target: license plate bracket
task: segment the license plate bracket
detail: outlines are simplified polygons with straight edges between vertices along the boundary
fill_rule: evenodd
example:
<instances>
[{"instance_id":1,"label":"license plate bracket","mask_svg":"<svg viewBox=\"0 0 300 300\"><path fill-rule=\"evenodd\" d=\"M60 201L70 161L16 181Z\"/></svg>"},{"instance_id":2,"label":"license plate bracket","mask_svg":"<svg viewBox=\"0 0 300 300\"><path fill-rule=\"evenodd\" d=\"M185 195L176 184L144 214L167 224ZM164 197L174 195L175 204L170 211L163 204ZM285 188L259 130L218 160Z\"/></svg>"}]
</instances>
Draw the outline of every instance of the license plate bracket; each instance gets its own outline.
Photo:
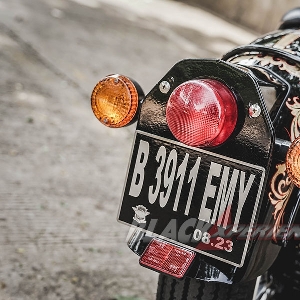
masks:
<instances>
[{"instance_id":1,"label":"license plate bracket","mask_svg":"<svg viewBox=\"0 0 300 300\"><path fill-rule=\"evenodd\" d=\"M131 160L129 167L118 218L120 222L139 227L201 253L236 266L242 267L249 241L249 229L253 226L260 200L265 176L265 168L240 161L204 150L187 146L175 141L137 130Z\"/></svg>"}]
</instances>

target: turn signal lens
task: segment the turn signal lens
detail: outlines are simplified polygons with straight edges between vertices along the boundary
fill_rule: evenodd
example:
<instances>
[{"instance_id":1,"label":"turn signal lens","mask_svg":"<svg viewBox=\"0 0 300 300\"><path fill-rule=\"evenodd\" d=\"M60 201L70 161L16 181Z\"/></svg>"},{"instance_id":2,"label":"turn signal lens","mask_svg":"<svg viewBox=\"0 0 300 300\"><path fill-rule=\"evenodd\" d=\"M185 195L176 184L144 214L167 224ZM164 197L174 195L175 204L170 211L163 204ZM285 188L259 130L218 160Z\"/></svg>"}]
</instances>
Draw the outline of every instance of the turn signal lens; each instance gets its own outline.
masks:
<instances>
[{"instance_id":1,"label":"turn signal lens","mask_svg":"<svg viewBox=\"0 0 300 300\"><path fill-rule=\"evenodd\" d=\"M109 127L122 127L131 122L137 112L138 104L138 93L134 84L131 80L124 76L120 75L111 75L106 77L97 84L94 89L91 96L91 103L92 109L97 119L103 124Z\"/></svg>"},{"instance_id":2,"label":"turn signal lens","mask_svg":"<svg viewBox=\"0 0 300 300\"><path fill-rule=\"evenodd\" d=\"M191 80L183 83L174 89L168 101L166 111L166 116L168 125L175 138L184 144L197 147L210 146L218 146L227 140L235 129L238 115L237 104L236 98L229 88L219 81L211 79L200 79L198 80Z\"/></svg>"},{"instance_id":3,"label":"turn signal lens","mask_svg":"<svg viewBox=\"0 0 300 300\"><path fill-rule=\"evenodd\" d=\"M300 137L298 137L291 144L287 153L286 160L286 167L288 175L292 182L299 188L300 188Z\"/></svg>"},{"instance_id":4,"label":"turn signal lens","mask_svg":"<svg viewBox=\"0 0 300 300\"><path fill-rule=\"evenodd\" d=\"M195 252L187 249L181 248L175 245L165 242L159 240L153 239L149 244L140 259L140 264L144 266L149 267L157 271L162 272L168 274L177 278L182 278L188 269L192 262L195 256Z\"/></svg>"}]
</instances>

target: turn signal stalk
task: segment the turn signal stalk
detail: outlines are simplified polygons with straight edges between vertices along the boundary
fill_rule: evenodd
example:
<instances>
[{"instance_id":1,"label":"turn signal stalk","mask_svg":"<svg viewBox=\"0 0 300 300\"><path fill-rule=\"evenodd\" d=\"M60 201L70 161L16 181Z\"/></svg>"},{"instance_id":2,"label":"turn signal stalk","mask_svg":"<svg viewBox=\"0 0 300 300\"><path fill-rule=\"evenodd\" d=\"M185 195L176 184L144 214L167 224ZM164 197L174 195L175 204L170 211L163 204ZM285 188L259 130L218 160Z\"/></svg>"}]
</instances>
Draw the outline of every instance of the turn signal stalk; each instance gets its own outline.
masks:
<instances>
[{"instance_id":1,"label":"turn signal stalk","mask_svg":"<svg viewBox=\"0 0 300 300\"><path fill-rule=\"evenodd\" d=\"M91 107L97 119L106 126L116 128L125 126L133 122L137 114L140 99L144 97L144 94L139 85L123 75L114 74L116 75L110 75L99 81L92 92L91 99Z\"/></svg>"}]
</instances>

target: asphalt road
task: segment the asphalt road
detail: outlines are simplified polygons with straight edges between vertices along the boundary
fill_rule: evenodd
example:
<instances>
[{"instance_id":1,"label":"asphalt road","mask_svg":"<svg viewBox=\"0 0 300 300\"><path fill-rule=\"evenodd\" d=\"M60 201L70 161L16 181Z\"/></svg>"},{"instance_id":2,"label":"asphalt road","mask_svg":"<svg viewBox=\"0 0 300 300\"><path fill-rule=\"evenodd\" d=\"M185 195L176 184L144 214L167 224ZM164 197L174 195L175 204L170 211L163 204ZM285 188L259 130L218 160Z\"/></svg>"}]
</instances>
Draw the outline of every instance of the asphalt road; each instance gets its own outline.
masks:
<instances>
[{"instance_id":1,"label":"asphalt road","mask_svg":"<svg viewBox=\"0 0 300 300\"><path fill-rule=\"evenodd\" d=\"M254 35L225 22L199 9L195 9L175 1L159 0L114 0L0 0L0 230L0 299L155 299L157 273L139 267L137 257L128 250L125 241L128 228L118 223L116 219L133 137L134 126L116 130L105 128L94 117L90 108L90 94L97 81L107 74L120 73L136 79L147 93L156 82L178 61L185 58L198 58L219 57L230 48L252 41Z\"/></svg>"}]
</instances>

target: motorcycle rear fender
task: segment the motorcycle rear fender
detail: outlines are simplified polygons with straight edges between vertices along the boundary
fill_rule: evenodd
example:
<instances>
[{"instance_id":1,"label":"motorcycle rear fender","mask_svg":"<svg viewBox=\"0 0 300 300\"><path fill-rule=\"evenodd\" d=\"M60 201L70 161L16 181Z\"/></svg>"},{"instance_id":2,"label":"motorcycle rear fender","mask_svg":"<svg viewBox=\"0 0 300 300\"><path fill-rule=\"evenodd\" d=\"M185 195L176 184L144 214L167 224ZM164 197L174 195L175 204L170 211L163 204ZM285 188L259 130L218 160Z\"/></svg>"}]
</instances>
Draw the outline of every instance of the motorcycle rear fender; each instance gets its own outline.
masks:
<instances>
[{"instance_id":1,"label":"motorcycle rear fender","mask_svg":"<svg viewBox=\"0 0 300 300\"><path fill-rule=\"evenodd\" d=\"M186 276L197 278L209 281L234 282L249 280L258 276L263 273L272 265L280 250L280 246L274 242L272 234L274 226L273 209L269 199L269 187L273 174L277 162L274 154L281 146L276 147L274 152L275 136L272 123L266 105L266 101L269 96L263 92L263 82L249 69L241 67L219 60L184 60L175 65L160 81L145 98L143 102L137 126L137 130L173 140L175 139L169 131L164 115L166 103L171 92L181 83L196 78L213 78L221 81L234 91L240 102L240 115L238 129L234 136L231 140L217 148L208 150L215 153L241 160L247 159L249 163L259 165L265 169L265 177L261 195L257 204L257 211L252 225L256 230L255 238L251 238L241 266L237 267L204 254L197 253L196 257ZM136 254L141 255L153 237L147 230L136 229L127 244ZM254 120L249 115L248 109L255 101L261 108L261 115ZM169 93L161 93L159 86L161 82L170 82L170 88ZM246 229L251 224L244 224Z\"/></svg>"}]
</instances>

